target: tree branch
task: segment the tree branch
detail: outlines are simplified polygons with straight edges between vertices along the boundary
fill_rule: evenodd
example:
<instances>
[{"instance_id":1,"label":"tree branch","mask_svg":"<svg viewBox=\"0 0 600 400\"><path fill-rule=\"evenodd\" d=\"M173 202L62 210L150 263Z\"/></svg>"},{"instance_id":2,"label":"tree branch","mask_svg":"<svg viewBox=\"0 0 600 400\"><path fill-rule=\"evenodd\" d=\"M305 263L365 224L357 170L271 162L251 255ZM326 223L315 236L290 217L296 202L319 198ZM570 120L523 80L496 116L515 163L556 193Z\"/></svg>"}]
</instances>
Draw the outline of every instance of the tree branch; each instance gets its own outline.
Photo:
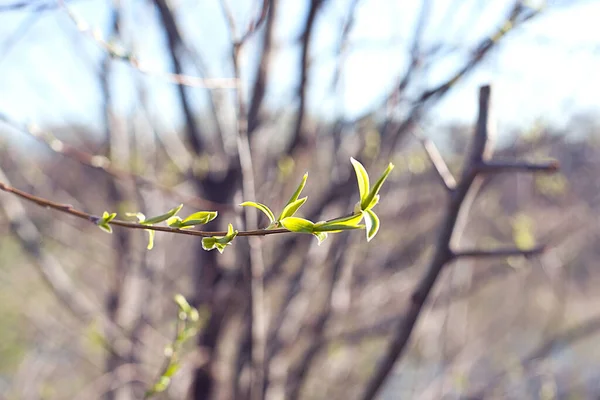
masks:
<instances>
[{"instance_id":1,"label":"tree branch","mask_svg":"<svg viewBox=\"0 0 600 400\"><path fill-rule=\"evenodd\" d=\"M477 166L478 173L484 174L510 172L542 172L553 173L558 171L559 167L559 163L555 160L543 163L512 162L510 161L497 161L488 161Z\"/></svg>"},{"instance_id":2,"label":"tree branch","mask_svg":"<svg viewBox=\"0 0 600 400\"><path fill-rule=\"evenodd\" d=\"M502 248L487 250L480 250L476 249L470 250L462 250L453 252L453 258L495 258L502 257L521 256L528 257L543 253L548 246L542 245L541 246L537 246L531 249L506 248Z\"/></svg>"}]
</instances>

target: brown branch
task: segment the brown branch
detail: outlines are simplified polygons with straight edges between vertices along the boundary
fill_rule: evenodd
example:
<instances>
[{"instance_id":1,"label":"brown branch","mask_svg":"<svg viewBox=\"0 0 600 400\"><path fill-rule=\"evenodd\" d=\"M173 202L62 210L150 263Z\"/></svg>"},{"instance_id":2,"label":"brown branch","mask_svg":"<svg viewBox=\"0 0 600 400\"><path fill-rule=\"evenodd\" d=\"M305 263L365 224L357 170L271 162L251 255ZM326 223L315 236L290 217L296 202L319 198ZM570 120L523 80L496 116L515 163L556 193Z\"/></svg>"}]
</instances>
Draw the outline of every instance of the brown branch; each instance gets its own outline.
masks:
<instances>
[{"instance_id":1,"label":"brown branch","mask_svg":"<svg viewBox=\"0 0 600 400\"><path fill-rule=\"evenodd\" d=\"M264 2L263 5L263 11L266 11L265 19L266 18L264 34L262 44L262 53L256 77L252 91L252 96L248 108L248 135L251 136L260 123L259 111L263 101L266 90L266 83L271 64L271 52L272 50L275 13L276 7L278 0L270 0L270 4L267 10L264 10Z\"/></svg>"},{"instance_id":2,"label":"brown branch","mask_svg":"<svg viewBox=\"0 0 600 400\"><path fill-rule=\"evenodd\" d=\"M480 250L476 249L472 250L462 250L453 252L453 258L494 258L503 257L520 256L529 257L543 253L548 246L542 245L529 249L507 248L503 248L487 250Z\"/></svg>"},{"instance_id":3,"label":"brown branch","mask_svg":"<svg viewBox=\"0 0 600 400\"><path fill-rule=\"evenodd\" d=\"M455 179L434 143L430 139L419 137L417 138L421 143L429 158L436 171L438 176L442 183L449 192L453 191L456 187L457 184Z\"/></svg>"},{"instance_id":4,"label":"brown branch","mask_svg":"<svg viewBox=\"0 0 600 400\"><path fill-rule=\"evenodd\" d=\"M75 209L72 205L59 203L37 196L28 193L15 188L0 181L0 190L14 194L17 196L43 207L53 209L88 221L97 224L101 219L101 217ZM201 231L181 229L176 229L167 227L147 225L121 220L113 219L109 224L115 226L132 229L140 229L202 237L224 236L228 233L225 231ZM274 234L289 233L290 231L281 228L279 229L257 229L253 230L239 231L238 236L265 236Z\"/></svg>"},{"instance_id":5,"label":"brown branch","mask_svg":"<svg viewBox=\"0 0 600 400\"><path fill-rule=\"evenodd\" d=\"M478 173L484 174L510 172L542 172L553 173L558 171L559 167L559 163L555 160L543 163L512 162L510 161L498 161L494 160L483 163L477 167Z\"/></svg>"},{"instance_id":6,"label":"brown branch","mask_svg":"<svg viewBox=\"0 0 600 400\"><path fill-rule=\"evenodd\" d=\"M308 91L308 78L310 66L310 49L312 35L314 31L316 16L324 0L311 0L302 35L302 42L300 66L300 82L297 90L297 94L299 98L299 104L293 133L291 141L286 150L287 155L292 153L296 147L303 143L303 136L304 118L306 110L306 103Z\"/></svg>"},{"instance_id":7,"label":"brown branch","mask_svg":"<svg viewBox=\"0 0 600 400\"><path fill-rule=\"evenodd\" d=\"M453 192L447 207L445 219L441 226L433 258L425 274L421 279L411 295L409 307L399 324L378 368L368 381L366 389L361 398L367 400L374 398L391 372L396 362L402 355L406 349L412 332L421 313L422 309L444 266L459 254L463 256L487 256L528 255L525 251L520 250L516 252L512 249L502 249L494 251L469 251L454 253L451 248L456 245L464 227L467 213L481 181L478 175L480 171L478 167L489 161L493 151L491 140L490 113L490 86L482 86L479 92L479 113L475 133L468 156L463 167L462 179ZM537 248L530 251L531 255L542 250Z\"/></svg>"},{"instance_id":8,"label":"brown branch","mask_svg":"<svg viewBox=\"0 0 600 400\"><path fill-rule=\"evenodd\" d=\"M248 299L251 311L251 317L248 322L248 328L251 339L249 348L252 362L252 371L250 387L250 399L260 400L264 398L264 384L266 372L265 364L266 338L266 325L264 283L264 263L261 245L257 238L251 238L249 242L250 252L249 256L250 269ZM242 179L242 193L244 198L256 198L256 193L252 157L248 133L248 118L244 101L241 77L240 58L242 47L253 31L259 26L266 16L269 1L264 1L261 15L256 23L252 25L238 42L235 38L236 32L235 21L231 12L227 5L226 0L221 0L221 4L228 23L232 44L232 62L235 75L238 80L235 99L237 108L237 147ZM255 229L258 225L257 213L247 210L244 214L246 228Z\"/></svg>"}]
</instances>

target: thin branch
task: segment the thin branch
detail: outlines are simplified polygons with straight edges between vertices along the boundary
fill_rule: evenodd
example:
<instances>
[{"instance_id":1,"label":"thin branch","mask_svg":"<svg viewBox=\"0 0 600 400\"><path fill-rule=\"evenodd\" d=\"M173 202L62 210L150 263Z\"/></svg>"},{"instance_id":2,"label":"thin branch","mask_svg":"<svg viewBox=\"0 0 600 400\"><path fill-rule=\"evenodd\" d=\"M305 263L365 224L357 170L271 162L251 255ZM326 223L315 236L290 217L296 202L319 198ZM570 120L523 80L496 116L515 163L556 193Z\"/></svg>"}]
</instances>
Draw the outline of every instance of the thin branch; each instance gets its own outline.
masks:
<instances>
[{"instance_id":1,"label":"thin branch","mask_svg":"<svg viewBox=\"0 0 600 400\"><path fill-rule=\"evenodd\" d=\"M14 121L4 113L0 112L0 120L16 130L29 135L41 143L47 146L48 149L55 153L74 160L88 167L100 170L113 177L118 179L133 180L136 184L155 188L188 205L198 208L209 207L218 211L230 211L233 207L230 205L220 203L196 196L187 195L173 188L149 178L117 167L106 156L90 153L77 148L59 139L50 132L41 130L38 125L32 124L25 126Z\"/></svg>"},{"instance_id":2,"label":"thin branch","mask_svg":"<svg viewBox=\"0 0 600 400\"><path fill-rule=\"evenodd\" d=\"M14 194L17 196L46 208L50 208L86 220L95 224L102 218L76 209L72 205L59 203L37 196L28 193L15 188L5 183L0 181L0 190ZM177 229L167 227L147 225L121 220L114 219L107 223L111 225L132 229L140 229L203 237L224 236L228 233L225 231L201 231ZM274 234L289 233L289 230L281 229L262 229L239 231L238 236L264 236Z\"/></svg>"},{"instance_id":3,"label":"thin branch","mask_svg":"<svg viewBox=\"0 0 600 400\"><path fill-rule=\"evenodd\" d=\"M559 171L559 163L555 160L543 163L512 162L510 161L488 161L477 166L478 172L484 174L510 172L542 172L553 173Z\"/></svg>"},{"instance_id":4,"label":"thin branch","mask_svg":"<svg viewBox=\"0 0 600 400\"><path fill-rule=\"evenodd\" d=\"M434 143L429 139L417 136L427 154L437 173L437 175L445 187L449 192L453 191L456 187L457 184L455 179Z\"/></svg>"},{"instance_id":5,"label":"thin branch","mask_svg":"<svg viewBox=\"0 0 600 400\"><path fill-rule=\"evenodd\" d=\"M286 150L288 155L292 153L296 147L303 143L304 139L303 135L304 123L308 91L308 83L310 64L310 55L311 41L315 26L316 16L324 0L311 0L302 35L302 42L300 66L300 81L297 90L297 94L299 98L299 104L293 133L291 141Z\"/></svg>"},{"instance_id":6,"label":"thin branch","mask_svg":"<svg viewBox=\"0 0 600 400\"><path fill-rule=\"evenodd\" d=\"M200 87L208 89L232 89L236 87L237 83L237 79L233 78L203 78L187 75L180 73L170 73L153 69L146 64L136 58L134 55L122 48L118 47L104 39L100 31L91 27L82 19L78 16L66 5L65 0L57 0L59 5L74 23L79 31L92 39L113 58L125 62L145 75L154 76L169 82L183 86L194 87Z\"/></svg>"},{"instance_id":7,"label":"thin branch","mask_svg":"<svg viewBox=\"0 0 600 400\"><path fill-rule=\"evenodd\" d=\"M454 251L452 256L455 258L494 258L503 257L520 256L529 257L543 253L548 247L544 245L538 246L531 249L503 248L488 250L477 250L479 249Z\"/></svg>"},{"instance_id":8,"label":"thin branch","mask_svg":"<svg viewBox=\"0 0 600 400\"><path fill-rule=\"evenodd\" d=\"M250 399L260 400L264 398L264 384L266 372L265 364L266 338L266 327L264 281L264 263L261 245L257 238L251 238L249 242L250 250L250 288L248 292L251 315L248 327L251 339L250 352L252 363L252 376L250 386ZM267 15L268 1L264 1L261 15L256 23L252 25L239 41L235 39L236 33L235 19L225 0L221 0L221 5L228 24L232 45L232 62L235 76L238 83L235 97L237 112L237 146L242 178L242 193L244 198L256 198L256 193L251 149L248 134L248 117L244 100L240 65L242 47L251 34L261 23ZM257 213L246 210L244 214L246 228L255 229L258 225Z\"/></svg>"},{"instance_id":9,"label":"thin branch","mask_svg":"<svg viewBox=\"0 0 600 400\"><path fill-rule=\"evenodd\" d=\"M264 2L263 5L263 11L266 19L264 33L262 44L262 54L253 88L250 102L248 108L248 135L251 136L260 123L259 111L265 95L266 89L266 83L271 64L271 56L273 40L274 23L276 6L278 0L270 0L268 9L264 11Z\"/></svg>"}]
</instances>

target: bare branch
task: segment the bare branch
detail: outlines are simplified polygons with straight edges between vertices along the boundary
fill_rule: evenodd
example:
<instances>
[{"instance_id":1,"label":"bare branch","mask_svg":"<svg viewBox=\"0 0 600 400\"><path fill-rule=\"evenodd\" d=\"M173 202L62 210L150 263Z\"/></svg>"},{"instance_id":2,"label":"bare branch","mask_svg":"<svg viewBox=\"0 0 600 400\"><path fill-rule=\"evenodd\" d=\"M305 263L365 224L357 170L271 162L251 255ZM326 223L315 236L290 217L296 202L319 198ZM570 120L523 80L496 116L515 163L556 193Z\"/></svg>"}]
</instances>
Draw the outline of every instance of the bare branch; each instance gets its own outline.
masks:
<instances>
[{"instance_id":1,"label":"bare branch","mask_svg":"<svg viewBox=\"0 0 600 400\"><path fill-rule=\"evenodd\" d=\"M453 258L492 258L516 256L520 256L529 257L535 255L541 254L546 250L547 246L542 245L527 250L515 248L503 248L488 250L480 250L476 249L472 250L462 250L453 252Z\"/></svg>"},{"instance_id":2,"label":"bare branch","mask_svg":"<svg viewBox=\"0 0 600 400\"><path fill-rule=\"evenodd\" d=\"M476 167L478 172L484 174L510 172L542 172L553 173L558 171L559 167L559 163L556 161L551 161L543 163L512 162L512 161L487 161Z\"/></svg>"},{"instance_id":3,"label":"bare branch","mask_svg":"<svg viewBox=\"0 0 600 400\"><path fill-rule=\"evenodd\" d=\"M470 151L464 165L461 182L457 185L447 206L446 217L441 227L433 258L425 274L421 279L412 294L408 308L393 337L376 372L368 381L366 389L361 398L365 400L373 399L377 394L394 367L395 363L405 350L413 330L423 307L443 268L453 257L453 253L450 247L451 243L457 241L464 226L463 221L475 192L477 173L476 167L489 158L493 149L489 137L490 123L489 119L490 99L490 86L482 86L479 92L479 113L475 135L472 142Z\"/></svg>"},{"instance_id":4,"label":"bare branch","mask_svg":"<svg viewBox=\"0 0 600 400\"><path fill-rule=\"evenodd\" d=\"M237 79L233 78L202 78L183 74L178 72L174 73L170 73L153 69L145 63L137 59L134 55L122 48L116 46L108 42L97 29L91 27L79 17L66 5L65 0L57 0L60 6L74 23L79 31L92 39L113 58L127 63L142 73L151 76L155 76L169 82L183 86L194 87L200 87L208 89L231 89L236 87L237 83Z\"/></svg>"},{"instance_id":5,"label":"bare branch","mask_svg":"<svg viewBox=\"0 0 600 400\"><path fill-rule=\"evenodd\" d=\"M439 151L435 145L430 139L419 137L417 137L421 143L435 169L439 178L447 190L451 192L456 188L456 181L442 157Z\"/></svg>"}]
</instances>

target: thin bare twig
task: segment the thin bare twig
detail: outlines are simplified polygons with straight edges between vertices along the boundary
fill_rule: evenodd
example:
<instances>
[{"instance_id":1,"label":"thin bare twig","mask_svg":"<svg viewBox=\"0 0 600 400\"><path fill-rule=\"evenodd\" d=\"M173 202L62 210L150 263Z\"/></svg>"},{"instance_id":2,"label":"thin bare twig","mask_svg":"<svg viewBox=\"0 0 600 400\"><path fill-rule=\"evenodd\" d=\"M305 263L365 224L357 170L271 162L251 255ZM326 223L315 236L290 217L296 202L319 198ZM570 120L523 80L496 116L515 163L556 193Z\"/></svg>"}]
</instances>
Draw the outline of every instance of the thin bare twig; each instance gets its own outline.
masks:
<instances>
[{"instance_id":1,"label":"thin bare twig","mask_svg":"<svg viewBox=\"0 0 600 400\"><path fill-rule=\"evenodd\" d=\"M180 73L170 73L153 69L124 49L116 46L110 43L102 37L102 33L98 30L91 27L71 10L64 0L57 0L59 5L74 23L79 31L92 39L113 58L127 63L145 75L154 76L169 82L183 86L194 87L200 87L208 89L234 89L237 84L237 79L233 78L203 78L187 75Z\"/></svg>"},{"instance_id":2,"label":"thin bare twig","mask_svg":"<svg viewBox=\"0 0 600 400\"><path fill-rule=\"evenodd\" d=\"M438 176L445 187L449 192L453 191L456 187L456 181L436 146L430 139L419 136L416 137L421 143L429 158L436 171Z\"/></svg>"},{"instance_id":3,"label":"thin bare twig","mask_svg":"<svg viewBox=\"0 0 600 400\"><path fill-rule=\"evenodd\" d=\"M544 245L538 246L531 249L505 248L501 248L488 250L481 250L477 249L471 250L462 250L453 252L453 258L492 258L516 256L522 256L529 257L543 253L548 247Z\"/></svg>"},{"instance_id":4,"label":"thin bare twig","mask_svg":"<svg viewBox=\"0 0 600 400\"><path fill-rule=\"evenodd\" d=\"M233 207L229 205L216 202L196 196L187 195L171 187L136 173L119 168L113 164L111 160L106 156L90 153L77 148L70 144L59 139L50 132L42 129L33 123L26 126L15 121L5 114L0 111L0 120L20 132L25 133L47 146L47 148L55 153L74 160L88 167L100 170L113 177L118 179L133 180L136 184L155 188L188 205L198 208L208 207L214 210L221 211L230 211Z\"/></svg>"},{"instance_id":5,"label":"thin bare twig","mask_svg":"<svg viewBox=\"0 0 600 400\"><path fill-rule=\"evenodd\" d=\"M252 339L249 346L252 363L252 377L250 385L250 398L256 400L263 400L264 394L266 337L266 327L264 285L264 263L260 241L252 237L249 241L250 251L250 288L248 292L251 314L248 328ZM233 15L227 5L226 0L221 0L221 6L228 22L232 45L232 62L236 79L238 83L236 90L237 122L237 146L242 178L242 192L244 198L256 198L256 194L251 150L248 135L248 117L243 96L240 61L242 48L245 42L264 20L267 15L268 1L264 1L260 16L242 36L240 40L236 40L236 25ZM257 213L252 212L244 212L246 228L255 229L258 225Z\"/></svg>"},{"instance_id":6,"label":"thin bare twig","mask_svg":"<svg viewBox=\"0 0 600 400\"><path fill-rule=\"evenodd\" d=\"M543 163L532 163L522 162L500 161L492 160L481 164L477 168L479 173L483 174L507 172L544 172L553 173L558 171L559 165L557 161L551 161Z\"/></svg>"}]
</instances>

